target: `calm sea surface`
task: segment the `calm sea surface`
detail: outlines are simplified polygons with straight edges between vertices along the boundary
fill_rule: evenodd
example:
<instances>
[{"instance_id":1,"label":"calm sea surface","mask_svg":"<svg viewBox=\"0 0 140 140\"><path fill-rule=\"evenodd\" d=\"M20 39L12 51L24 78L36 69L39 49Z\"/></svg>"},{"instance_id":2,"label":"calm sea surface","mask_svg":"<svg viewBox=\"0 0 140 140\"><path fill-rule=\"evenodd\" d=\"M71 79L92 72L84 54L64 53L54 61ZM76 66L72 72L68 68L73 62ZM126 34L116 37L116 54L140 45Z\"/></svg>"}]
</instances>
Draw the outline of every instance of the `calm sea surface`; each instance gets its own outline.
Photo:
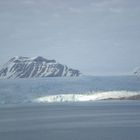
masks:
<instances>
[{"instance_id":1,"label":"calm sea surface","mask_svg":"<svg viewBox=\"0 0 140 140\"><path fill-rule=\"evenodd\" d=\"M89 77L67 78L55 78L33 79L5 80L0 80L0 140L69 140L140 140L140 100L96 100L100 98L120 97L124 97L132 95L136 95L140 93L140 80L138 77L130 76L119 76L113 77ZM40 102L43 101L43 104ZM86 102L82 102L86 100Z\"/></svg>"}]
</instances>

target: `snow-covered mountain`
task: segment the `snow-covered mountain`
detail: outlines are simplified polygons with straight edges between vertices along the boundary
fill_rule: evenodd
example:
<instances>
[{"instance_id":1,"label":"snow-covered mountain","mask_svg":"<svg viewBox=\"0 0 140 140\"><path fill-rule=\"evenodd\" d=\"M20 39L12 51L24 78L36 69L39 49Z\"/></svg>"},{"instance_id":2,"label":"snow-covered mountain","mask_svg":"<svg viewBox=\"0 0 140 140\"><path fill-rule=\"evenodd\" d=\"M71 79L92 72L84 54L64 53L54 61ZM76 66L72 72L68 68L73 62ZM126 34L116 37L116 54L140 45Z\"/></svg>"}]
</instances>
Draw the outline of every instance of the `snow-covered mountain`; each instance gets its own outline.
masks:
<instances>
[{"instance_id":1,"label":"snow-covered mountain","mask_svg":"<svg viewBox=\"0 0 140 140\"><path fill-rule=\"evenodd\" d=\"M140 75L140 67L136 67L138 68L135 68L134 73L136 75Z\"/></svg>"},{"instance_id":2,"label":"snow-covered mountain","mask_svg":"<svg viewBox=\"0 0 140 140\"><path fill-rule=\"evenodd\" d=\"M13 78L11 79L20 78L25 78L42 77L59 77L74 76L78 76L80 75L80 71L78 70L72 69L66 66L56 62L55 60L49 60L44 58L40 56L34 58L24 57L14 57L12 58L5 64L0 68L0 79L6 79Z\"/></svg>"}]
</instances>

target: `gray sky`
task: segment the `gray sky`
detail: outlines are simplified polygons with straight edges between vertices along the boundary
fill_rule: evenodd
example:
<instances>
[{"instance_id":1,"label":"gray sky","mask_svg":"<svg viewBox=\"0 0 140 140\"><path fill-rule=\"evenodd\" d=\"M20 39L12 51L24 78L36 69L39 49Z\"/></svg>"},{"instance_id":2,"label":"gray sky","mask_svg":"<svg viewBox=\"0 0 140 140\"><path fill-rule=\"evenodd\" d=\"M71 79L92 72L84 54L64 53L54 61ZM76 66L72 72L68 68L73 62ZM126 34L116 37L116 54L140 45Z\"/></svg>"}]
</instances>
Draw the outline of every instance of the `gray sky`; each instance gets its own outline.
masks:
<instances>
[{"instance_id":1,"label":"gray sky","mask_svg":"<svg viewBox=\"0 0 140 140\"><path fill-rule=\"evenodd\" d=\"M83 74L102 75L131 74L134 68L140 66L140 0L0 0L0 64L2 64L14 56L27 56L31 57L38 56L43 56L50 59L55 59L59 62L80 70Z\"/></svg>"}]
</instances>

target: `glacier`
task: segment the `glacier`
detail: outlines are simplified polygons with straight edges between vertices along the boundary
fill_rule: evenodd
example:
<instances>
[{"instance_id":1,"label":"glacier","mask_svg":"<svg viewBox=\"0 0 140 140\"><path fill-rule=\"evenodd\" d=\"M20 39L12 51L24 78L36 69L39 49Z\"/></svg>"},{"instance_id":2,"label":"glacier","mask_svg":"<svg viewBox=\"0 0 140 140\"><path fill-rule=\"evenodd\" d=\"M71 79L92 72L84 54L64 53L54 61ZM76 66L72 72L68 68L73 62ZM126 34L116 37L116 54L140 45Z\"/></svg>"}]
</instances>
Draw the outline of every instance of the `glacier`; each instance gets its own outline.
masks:
<instances>
[{"instance_id":1,"label":"glacier","mask_svg":"<svg viewBox=\"0 0 140 140\"><path fill-rule=\"evenodd\" d=\"M92 94L92 92L80 94L62 94L47 96L41 97L33 100L33 102L44 103L50 103L61 102L59 103L64 102L86 102L90 101L105 100L111 100L109 99L114 100L112 99L117 100L123 100L132 99L130 100L140 99L140 92L136 92L124 91L110 91L106 92L99 92L95 93L94 91Z\"/></svg>"}]
</instances>

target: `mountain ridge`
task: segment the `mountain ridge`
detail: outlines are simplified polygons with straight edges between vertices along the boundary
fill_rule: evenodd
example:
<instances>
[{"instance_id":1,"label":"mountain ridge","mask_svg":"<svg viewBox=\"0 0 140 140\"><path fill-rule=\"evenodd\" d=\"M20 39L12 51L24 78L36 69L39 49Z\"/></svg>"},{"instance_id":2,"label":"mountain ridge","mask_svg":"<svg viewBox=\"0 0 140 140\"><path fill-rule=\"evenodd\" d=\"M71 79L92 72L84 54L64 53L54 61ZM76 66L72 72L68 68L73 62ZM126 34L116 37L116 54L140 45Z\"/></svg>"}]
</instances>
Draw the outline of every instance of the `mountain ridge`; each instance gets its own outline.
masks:
<instances>
[{"instance_id":1,"label":"mountain ridge","mask_svg":"<svg viewBox=\"0 0 140 140\"><path fill-rule=\"evenodd\" d=\"M34 58L19 56L15 56L17 57L13 57L6 63L0 68L0 79L13 79L22 78L47 77L76 77L81 75L80 71L75 69L69 68L68 66L61 64L57 62L53 58L52 60L48 59L47 59L41 56L33 57Z\"/></svg>"}]
</instances>

